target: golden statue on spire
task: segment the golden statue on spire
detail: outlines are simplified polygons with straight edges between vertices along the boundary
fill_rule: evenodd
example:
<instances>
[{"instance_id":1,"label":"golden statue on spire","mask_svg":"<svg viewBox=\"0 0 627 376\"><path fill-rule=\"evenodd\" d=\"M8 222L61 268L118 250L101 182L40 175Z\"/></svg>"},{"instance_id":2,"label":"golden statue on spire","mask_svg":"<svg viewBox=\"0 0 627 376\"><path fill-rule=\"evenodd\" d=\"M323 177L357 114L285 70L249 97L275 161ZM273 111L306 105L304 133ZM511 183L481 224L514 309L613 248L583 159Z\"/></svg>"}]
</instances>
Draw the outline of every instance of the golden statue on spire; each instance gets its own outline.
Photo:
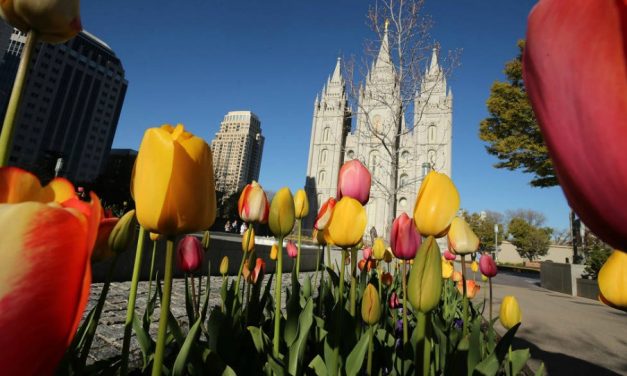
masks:
<instances>
[{"instance_id":1,"label":"golden statue on spire","mask_svg":"<svg viewBox=\"0 0 627 376\"><path fill-rule=\"evenodd\" d=\"M389 19L386 18L386 19L384 23L384 32L387 33L389 24Z\"/></svg>"}]
</instances>

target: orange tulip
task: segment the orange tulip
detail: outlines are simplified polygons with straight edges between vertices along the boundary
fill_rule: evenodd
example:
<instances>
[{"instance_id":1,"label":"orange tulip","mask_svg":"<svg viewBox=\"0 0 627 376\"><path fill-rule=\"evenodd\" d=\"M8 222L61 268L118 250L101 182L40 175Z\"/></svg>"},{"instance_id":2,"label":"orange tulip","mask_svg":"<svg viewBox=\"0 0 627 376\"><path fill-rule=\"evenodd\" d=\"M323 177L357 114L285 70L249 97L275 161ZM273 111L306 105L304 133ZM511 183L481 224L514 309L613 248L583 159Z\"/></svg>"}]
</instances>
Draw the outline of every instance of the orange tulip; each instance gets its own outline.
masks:
<instances>
[{"instance_id":1,"label":"orange tulip","mask_svg":"<svg viewBox=\"0 0 627 376\"><path fill-rule=\"evenodd\" d=\"M246 185L243 190L238 201L238 211L240 218L244 221L249 223L253 222L266 223L268 219L269 211L269 204L265 193L260 185L255 180L251 183Z\"/></svg>"},{"instance_id":2,"label":"orange tulip","mask_svg":"<svg viewBox=\"0 0 627 376\"><path fill-rule=\"evenodd\" d=\"M260 277L262 280L265 273L265 261L260 258L256 258L256 263L254 268L250 274L249 280L252 284L256 284L258 281Z\"/></svg>"},{"instance_id":3,"label":"orange tulip","mask_svg":"<svg viewBox=\"0 0 627 376\"><path fill-rule=\"evenodd\" d=\"M325 230L332 216L333 210L337 202L334 198L329 198L321 207L319 211L315 221L314 228L318 230Z\"/></svg>"},{"instance_id":4,"label":"orange tulip","mask_svg":"<svg viewBox=\"0 0 627 376\"><path fill-rule=\"evenodd\" d=\"M473 280L466 280L466 295L469 299L473 299L479 291L480 290L480 286ZM463 295L463 284L461 280L457 282L457 288L461 295L462 293Z\"/></svg>"},{"instance_id":5,"label":"orange tulip","mask_svg":"<svg viewBox=\"0 0 627 376\"><path fill-rule=\"evenodd\" d=\"M52 374L75 333L88 300L91 281L90 258L103 212L98 197L92 193L90 202L80 201L74 194L73 186L64 179L56 179L43 188L35 176L18 168L0 168L0 175L0 251L0 334L0 366L4 375L20 375Z\"/></svg>"},{"instance_id":6,"label":"orange tulip","mask_svg":"<svg viewBox=\"0 0 627 376\"><path fill-rule=\"evenodd\" d=\"M453 271L452 276L452 278L451 276L453 282L457 282L462 281L462 273L458 271Z\"/></svg>"}]
</instances>

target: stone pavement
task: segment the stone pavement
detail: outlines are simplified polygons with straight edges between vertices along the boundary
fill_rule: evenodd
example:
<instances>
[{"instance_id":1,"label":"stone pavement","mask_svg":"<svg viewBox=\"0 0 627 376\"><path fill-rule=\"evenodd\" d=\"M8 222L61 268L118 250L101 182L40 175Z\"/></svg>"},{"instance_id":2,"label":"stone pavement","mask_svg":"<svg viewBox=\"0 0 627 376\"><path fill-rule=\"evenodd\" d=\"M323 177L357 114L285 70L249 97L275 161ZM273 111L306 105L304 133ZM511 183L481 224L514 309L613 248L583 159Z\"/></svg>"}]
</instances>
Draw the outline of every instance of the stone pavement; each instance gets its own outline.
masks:
<instances>
[{"instance_id":1,"label":"stone pavement","mask_svg":"<svg viewBox=\"0 0 627 376\"><path fill-rule=\"evenodd\" d=\"M522 324L517 333L513 348L530 348L532 359L529 364L533 371L537 370L542 360L549 375L627 375L627 313L608 307L597 301L563 294L544 289L533 284L524 287L493 284L494 304L494 316L498 317L501 300L506 295L514 295L518 301L522 312ZM497 330L502 334L506 331L497 320ZM487 318L488 309L483 312Z\"/></svg>"}]
</instances>

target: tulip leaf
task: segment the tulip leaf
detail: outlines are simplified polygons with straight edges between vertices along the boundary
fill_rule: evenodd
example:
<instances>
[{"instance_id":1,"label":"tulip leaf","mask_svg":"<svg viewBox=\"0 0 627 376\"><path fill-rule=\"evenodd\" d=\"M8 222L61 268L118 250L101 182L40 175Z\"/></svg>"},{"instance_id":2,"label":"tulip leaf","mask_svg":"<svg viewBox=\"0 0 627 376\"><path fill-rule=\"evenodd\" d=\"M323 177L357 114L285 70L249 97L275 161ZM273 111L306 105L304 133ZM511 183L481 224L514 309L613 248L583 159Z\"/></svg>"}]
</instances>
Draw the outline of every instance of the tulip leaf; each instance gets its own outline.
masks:
<instances>
[{"instance_id":1,"label":"tulip leaf","mask_svg":"<svg viewBox=\"0 0 627 376\"><path fill-rule=\"evenodd\" d=\"M529 348L525 349L521 349L513 351L509 354L510 372L511 375L516 375L520 374L530 356Z\"/></svg>"},{"instance_id":2,"label":"tulip leaf","mask_svg":"<svg viewBox=\"0 0 627 376\"><path fill-rule=\"evenodd\" d=\"M301 309L300 302L300 286L297 280L295 282L293 277L292 286L292 291L288 298L287 305L287 317L284 331L283 336L286 343L288 347L291 347L292 343L296 340L298 332L298 327L299 317ZM278 301L277 304L281 304Z\"/></svg>"},{"instance_id":3,"label":"tulip leaf","mask_svg":"<svg viewBox=\"0 0 627 376\"><path fill-rule=\"evenodd\" d=\"M306 275L304 279L302 291L303 292L303 296L305 299L305 300L311 297L312 287L311 279L309 275Z\"/></svg>"},{"instance_id":4,"label":"tulip leaf","mask_svg":"<svg viewBox=\"0 0 627 376\"><path fill-rule=\"evenodd\" d=\"M544 368L545 368L544 364L545 363L541 362L540 366L536 372L535 371L535 376L544 376L545 372Z\"/></svg>"},{"instance_id":5,"label":"tulip leaf","mask_svg":"<svg viewBox=\"0 0 627 376\"><path fill-rule=\"evenodd\" d=\"M263 354L267 353L270 346L271 341L263 331L261 328L252 326L250 326L247 328L250 334L254 344L255 348L259 354Z\"/></svg>"},{"instance_id":6,"label":"tulip leaf","mask_svg":"<svg viewBox=\"0 0 627 376\"><path fill-rule=\"evenodd\" d=\"M474 374L478 374L486 376L491 376L496 375L500 367L500 364L495 354L496 353L492 353L475 367Z\"/></svg>"},{"instance_id":7,"label":"tulip leaf","mask_svg":"<svg viewBox=\"0 0 627 376\"><path fill-rule=\"evenodd\" d=\"M309 332L313 323L313 299L309 298L304 308L299 316L298 325L298 336L289 349L289 354L288 369L289 373L295 375L301 373L299 367L302 363L306 347Z\"/></svg>"},{"instance_id":8,"label":"tulip leaf","mask_svg":"<svg viewBox=\"0 0 627 376\"><path fill-rule=\"evenodd\" d=\"M176 358L174 365L172 369L172 375L175 376L183 375L187 373L188 358L197 337L201 322L199 317L191 328Z\"/></svg>"},{"instance_id":9,"label":"tulip leaf","mask_svg":"<svg viewBox=\"0 0 627 376\"><path fill-rule=\"evenodd\" d=\"M208 347L211 351L218 352L218 345L220 337L220 333L221 329L225 327L227 319L219 307L215 307L212 311L209 318L207 325L207 330L209 339L208 342Z\"/></svg>"},{"instance_id":10,"label":"tulip leaf","mask_svg":"<svg viewBox=\"0 0 627 376\"><path fill-rule=\"evenodd\" d=\"M312 369L317 376L327 376L327 369L326 365L320 355L317 355L309 364L309 368Z\"/></svg>"},{"instance_id":11,"label":"tulip leaf","mask_svg":"<svg viewBox=\"0 0 627 376\"><path fill-rule=\"evenodd\" d=\"M333 270L327 266L325 268L330 277L332 281L333 286L335 286L339 285L339 277L337 273ZM338 269L339 271L339 267L338 265Z\"/></svg>"},{"instance_id":12,"label":"tulip leaf","mask_svg":"<svg viewBox=\"0 0 627 376\"><path fill-rule=\"evenodd\" d=\"M144 367L147 365L149 357L154 351L154 342L147 331L143 328L139 319L137 315L134 315L132 324L135 335L141 350L142 351Z\"/></svg>"},{"instance_id":13,"label":"tulip leaf","mask_svg":"<svg viewBox=\"0 0 627 376\"><path fill-rule=\"evenodd\" d=\"M507 331L496 346L494 351L485 359L478 364L475 368L475 371L483 375L492 375L496 374L506 355L516 332L521 323L518 323Z\"/></svg>"},{"instance_id":14,"label":"tulip leaf","mask_svg":"<svg viewBox=\"0 0 627 376\"><path fill-rule=\"evenodd\" d=\"M481 345L480 340L481 328L482 316L477 316L475 320L472 322L470 338L470 342L468 351L467 366L468 374L471 375L476 365L480 362L481 358Z\"/></svg>"},{"instance_id":15,"label":"tulip leaf","mask_svg":"<svg viewBox=\"0 0 627 376\"><path fill-rule=\"evenodd\" d=\"M206 320L206 316L208 308L209 299L211 288L210 290L211 274L211 263L209 259L207 269L208 267L208 272L206 284L205 294L201 310L200 318L202 323Z\"/></svg>"},{"instance_id":16,"label":"tulip leaf","mask_svg":"<svg viewBox=\"0 0 627 376\"><path fill-rule=\"evenodd\" d=\"M189 287L190 279L192 284L194 283L194 276L189 276L186 272L184 282L185 280L185 305L188 322L191 323L196 321L195 318L193 298Z\"/></svg>"},{"instance_id":17,"label":"tulip leaf","mask_svg":"<svg viewBox=\"0 0 627 376\"><path fill-rule=\"evenodd\" d=\"M349 376L353 376L357 375L360 371L364 362L364 358L366 354L369 342L372 335L372 329L367 333L368 334L363 335L359 341L353 349L349 355L346 360L346 374Z\"/></svg>"},{"instance_id":18,"label":"tulip leaf","mask_svg":"<svg viewBox=\"0 0 627 376\"><path fill-rule=\"evenodd\" d=\"M178 321L171 312L168 312L168 327L170 328L170 332L174 338L174 340L180 345L184 344L185 338L185 337L182 332L179 324Z\"/></svg>"},{"instance_id":19,"label":"tulip leaf","mask_svg":"<svg viewBox=\"0 0 627 376\"><path fill-rule=\"evenodd\" d=\"M272 372L272 375L277 376L283 376L285 375L285 371L283 365L280 361L277 360L269 354L267 358L267 364Z\"/></svg>"},{"instance_id":20,"label":"tulip leaf","mask_svg":"<svg viewBox=\"0 0 627 376\"><path fill-rule=\"evenodd\" d=\"M339 363L338 357L336 356L335 349L339 344L335 344L333 347L330 342L329 336L327 336L324 342L324 358L327 369L329 375L334 376L337 374Z\"/></svg>"}]
</instances>

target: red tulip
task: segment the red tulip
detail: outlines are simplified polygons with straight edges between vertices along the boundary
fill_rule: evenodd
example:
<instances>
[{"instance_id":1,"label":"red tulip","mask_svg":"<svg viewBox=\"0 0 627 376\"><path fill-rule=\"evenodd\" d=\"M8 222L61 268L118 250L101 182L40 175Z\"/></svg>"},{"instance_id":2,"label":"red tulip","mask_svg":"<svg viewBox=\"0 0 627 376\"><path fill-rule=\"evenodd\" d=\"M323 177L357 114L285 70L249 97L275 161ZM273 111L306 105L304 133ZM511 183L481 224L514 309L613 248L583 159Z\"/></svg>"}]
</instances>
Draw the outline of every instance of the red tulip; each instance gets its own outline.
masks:
<instances>
[{"instance_id":1,"label":"red tulip","mask_svg":"<svg viewBox=\"0 0 627 376\"><path fill-rule=\"evenodd\" d=\"M479 268L482 274L486 276L487 277L491 278L497 275L498 270L497 266L495 262L490 255L485 254L481 256L479 263Z\"/></svg>"},{"instance_id":2,"label":"red tulip","mask_svg":"<svg viewBox=\"0 0 627 376\"><path fill-rule=\"evenodd\" d=\"M444 251L443 255L446 260L453 261L456 259L456 255L451 252L448 249Z\"/></svg>"},{"instance_id":3,"label":"red tulip","mask_svg":"<svg viewBox=\"0 0 627 376\"><path fill-rule=\"evenodd\" d=\"M362 259L361 261L360 259L357 265L357 266L360 271L364 271L364 269L366 266L367 261L366 259Z\"/></svg>"},{"instance_id":4,"label":"red tulip","mask_svg":"<svg viewBox=\"0 0 627 376\"><path fill-rule=\"evenodd\" d=\"M187 235L178 243L177 250L177 263L180 270L186 273L193 272L199 269L202 264L203 256L203 249L200 240L196 237L191 235Z\"/></svg>"},{"instance_id":5,"label":"red tulip","mask_svg":"<svg viewBox=\"0 0 627 376\"><path fill-rule=\"evenodd\" d=\"M298 253L298 250L296 246L292 241L288 241L286 246L286 250L289 257L292 258L296 258Z\"/></svg>"},{"instance_id":6,"label":"red tulip","mask_svg":"<svg viewBox=\"0 0 627 376\"><path fill-rule=\"evenodd\" d=\"M314 224L314 228L320 231L325 229L331 218L333 210L337 202L334 198L329 198L321 207L319 211Z\"/></svg>"},{"instance_id":7,"label":"red tulip","mask_svg":"<svg viewBox=\"0 0 627 376\"><path fill-rule=\"evenodd\" d=\"M367 260L371 258L372 258L372 248L368 247L362 250L363 256L363 258Z\"/></svg>"},{"instance_id":8,"label":"red tulip","mask_svg":"<svg viewBox=\"0 0 627 376\"><path fill-rule=\"evenodd\" d=\"M383 272L381 276L381 281L383 284L384 285L388 287L392 285L393 281L393 278L391 274L387 272Z\"/></svg>"},{"instance_id":9,"label":"red tulip","mask_svg":"<svg viewBox=\"0 0 627 376\"><path fill-rule=\"evenodd\" d=\"M421 243L421 237L417 230L413 219L409 217L405 212L394 220L391 233L390 241L393 253L398 259L409 260L414 258Z\"/></svg>"},{"instance_id":10,"label":"red tulip","mask_svg":"<svg viewBox=\"0 0 627 376\"><path fill-rule=\"evenodd\" d=\"M261 279L265 273L265 263L263 259L259 258L256 259L256 264L250 275L250 281L252 284L256 284L261 275Z\"/></svg>"},{"instance_id":11,"label":"red tulip","mask_svg":"<svg viewBox=\"0 0 627 376\"><path fill-rule=\"evenodd\" d=\"M0 175L0 246L0 368L5 375L25 375L52 374L75 333L88 300L91 281L90 257L96 239L98 226L102 217L102 209L98 197L92 193L90 202L77 200L72 184L64 179L56 179L43 188L35 176L23 170L15 168L0 168Z\"/></svg>"},{"instance_id":12,"label":"red tulip","mask_svg":"<svg viewBox=\"0 0 627 376\"><path fill-rule=\"evenodd\" d=\"M339 200L345 196L351 197L359 201L364 206L369 200L371 181L371 175L367 168L358 160L354 159L345 163L341 168L338 175L337 200Z\"/></svg>"},{"instance_id":13,"label":"red tulip","mask_svg":"<svg viewBox=\"0 0 627 376\"><path fill-rule=\"evenodd\" d=\"M269 211L270 207L265 193L260 185L255 180L251 183L246 185L243 190L238 201L238 211L240 218L244 221L249 223L254 222L265 223L268 221Z\"/></svg>"},{"instance_id":14,"label":"red tulip","mask_svg":"<svg viewBox=\"0 0 627 376\"><path fill-rule=\"evenodd\" d=\"M400 306L400 302L396 292L392 292L389 299L389 304L390 308L394 309Z\"/></svg>"},{"instance_id":15,"label":"red tulip","mask_svg":"<svg viewBox=\"0 0 627 376\"><path fill-rule=\"evenodd\" d=\"M607 243L619 249L627 249L627 211L621 200L627 190L627 160L624 155L627 145L625 122L627 118L627 16L627 3L623 1L593 1L577 0L569 1L543 0L536 5L529 16L527 38L523 59L523 78L561 186L570 205L592 231Z\"/></svg>"}]
</instances>

